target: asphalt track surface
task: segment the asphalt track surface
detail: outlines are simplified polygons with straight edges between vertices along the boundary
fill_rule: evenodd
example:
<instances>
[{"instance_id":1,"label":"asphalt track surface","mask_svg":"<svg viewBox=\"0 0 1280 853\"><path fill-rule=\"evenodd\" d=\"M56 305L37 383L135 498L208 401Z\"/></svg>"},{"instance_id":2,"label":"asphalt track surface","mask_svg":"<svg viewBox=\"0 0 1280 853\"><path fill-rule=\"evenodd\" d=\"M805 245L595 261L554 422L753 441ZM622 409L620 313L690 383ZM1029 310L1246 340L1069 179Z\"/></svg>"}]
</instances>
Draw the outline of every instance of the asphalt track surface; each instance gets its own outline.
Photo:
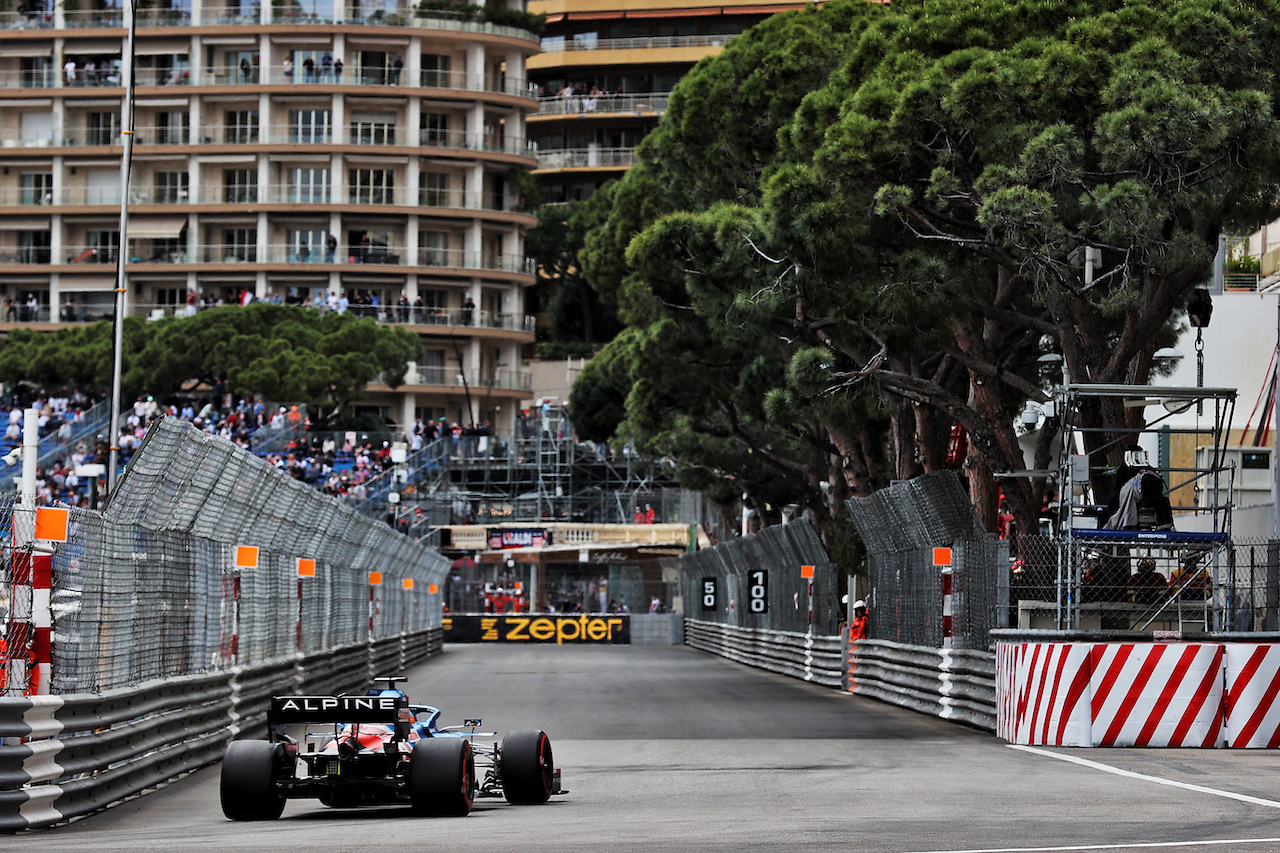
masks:
<instances>
[{"instance_id":1,"label":"asphalt track surface","mask_svg":"<svg viewBox=\"0 0 1280 853\"><path fill-rule=\"evenodd\" d=\"M401 851L696 851L1046 851L1051 850L1280 851L1280 776L1276 751L1016 749L985 733L743 666L684 647L456 646L409 673L411 698L442 707L444 726L480 716L487 731L539 727L548 732L569 793L537 808L481 800L468 818L414 818L404 808L334 811L312 801L290 800L279 822L233 824L219 812L217 766L65 827L0 839L0 849L43 851Z\"/></svg>"}]
</instances>

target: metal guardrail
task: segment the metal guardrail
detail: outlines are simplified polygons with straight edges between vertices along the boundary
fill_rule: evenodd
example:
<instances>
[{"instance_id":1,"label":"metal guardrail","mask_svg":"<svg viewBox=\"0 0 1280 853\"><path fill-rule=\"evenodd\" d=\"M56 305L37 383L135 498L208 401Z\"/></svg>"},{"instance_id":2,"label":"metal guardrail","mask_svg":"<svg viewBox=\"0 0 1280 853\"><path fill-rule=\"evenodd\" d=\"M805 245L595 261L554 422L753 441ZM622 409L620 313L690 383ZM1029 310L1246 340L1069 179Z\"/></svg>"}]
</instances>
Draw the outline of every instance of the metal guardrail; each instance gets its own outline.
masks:
<instances>
[{"instance_id":1,"label":"metal guardrail","mask_svg":"<svg viewBox=\"0 0 1280 853\"><path fill-rule=\"evenodd\" d=\"M887 641L863 639L852 643L849 656L849 691L859 695L867 696L944 719L961 722L993 732L996 721L995 654L985 651L936 649Z\"/></svg>"},{"instance_id":2,"label":"metal guardrail","mask_svg":"<svg viewBox=\"0 0 1280 853\"><path fill-rule=\"evenodd\" d=\"M367 685L377 673L399 672L442 650L442 629L435 628L311 654L283 657L257 666L163 680L97 694L0 698L0 734L8 742L0 748L0 834L50 826L91 813L219 759L229 739L262 733L271 696L291 692L332 693Z\"/></svg>"},{"instance_id":3,"label":"metal guardrail","mask_svg":"<svg viewBox=\"0 0 1280 853\"><path fill-rule=\"evenodd\" d=\"M783 674L821 685L840 689L844 675L843 637L839 636L820 636L752 628L742 628L687 618L684 624L685 644L753 667Z\"/></svg>"}]
</instances>

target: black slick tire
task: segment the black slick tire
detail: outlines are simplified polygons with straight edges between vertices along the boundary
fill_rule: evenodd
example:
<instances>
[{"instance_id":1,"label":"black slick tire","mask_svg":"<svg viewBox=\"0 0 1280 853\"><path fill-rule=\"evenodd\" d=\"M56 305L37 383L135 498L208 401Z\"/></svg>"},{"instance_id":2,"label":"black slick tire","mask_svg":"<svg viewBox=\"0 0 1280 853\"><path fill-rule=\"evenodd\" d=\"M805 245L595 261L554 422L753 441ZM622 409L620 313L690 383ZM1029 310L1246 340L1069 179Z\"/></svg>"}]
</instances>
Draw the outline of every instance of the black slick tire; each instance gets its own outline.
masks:
<instances>
[{"instance_id":1,"label":"black slick tire","mask_svg":"<svg viewBox=\"0 0 1280 853\"><path fill-rule=\"evenodd\" d=\"M276 787L282 753L280 745L260 740L244 740L229 743L222 763L220 783L221 806L225 816L231 820L244 821L274 820L279 818L285 805L285 798Z\"/></svg>"},{"instance_id":2,"label":"black slick tire","mask_svg":"<svg viewBox=\"0 0 1280 853\"><path fill-rule=\"evenodd\" d=\"M536 805L546 803L551 796L555 770L550 740L541 730L523 730L509 733L504 737L501 747L501 770L504 796L508 803L518 805Z\"/></svg>"},{"instance_id":3,"label":"black slick tire","mask_svg":"<svg viewBox=\"0 0 1280 853\"><path fill-rule=\"evenodd\" d=\"M416 814L430 816L466 816L471 810L475 799L477 784L473 752L469 742L461 738L434 737L418 740L411 755L408 776L408 785L411 805Z\"/></svg>"}]
</instances>

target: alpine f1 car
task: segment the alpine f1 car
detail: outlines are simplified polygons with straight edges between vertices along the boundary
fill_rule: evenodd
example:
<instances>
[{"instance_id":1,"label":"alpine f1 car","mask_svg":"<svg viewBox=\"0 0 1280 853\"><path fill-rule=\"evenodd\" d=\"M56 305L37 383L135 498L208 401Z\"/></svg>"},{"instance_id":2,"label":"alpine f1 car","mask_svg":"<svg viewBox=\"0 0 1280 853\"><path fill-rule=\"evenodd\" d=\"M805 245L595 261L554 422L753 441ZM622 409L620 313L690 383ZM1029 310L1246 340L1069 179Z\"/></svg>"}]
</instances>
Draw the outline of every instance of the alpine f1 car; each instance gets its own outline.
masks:
<instances>
[{"instance_id":1,"label":"alpine f1 car","mask_svg":"<svg viewBox=\"0 0 1280 853\"><path fill-rule=\"evenodd\" d=\"M549 737L539 730L509 732L500 742L477 746L477 738L497 738L495 733L478 731L482 720L468 718L462 726L439 728L440 709L411 703L395 685L405 679L397 676L374 679L387 684L384 689L371 689L365 696L274 696L268 714L269 740L239 740L228 745L222 764L220 790L223 813L232 820L274 820L281 816L286 799L315 798L335 809L406 803L418 815L467 816L477 798L502 798L514 805L545 804L552 795L563 794L559 770L555 768ZM288 733L301 728L301 742Z\"/></svg>"}]
</instances>

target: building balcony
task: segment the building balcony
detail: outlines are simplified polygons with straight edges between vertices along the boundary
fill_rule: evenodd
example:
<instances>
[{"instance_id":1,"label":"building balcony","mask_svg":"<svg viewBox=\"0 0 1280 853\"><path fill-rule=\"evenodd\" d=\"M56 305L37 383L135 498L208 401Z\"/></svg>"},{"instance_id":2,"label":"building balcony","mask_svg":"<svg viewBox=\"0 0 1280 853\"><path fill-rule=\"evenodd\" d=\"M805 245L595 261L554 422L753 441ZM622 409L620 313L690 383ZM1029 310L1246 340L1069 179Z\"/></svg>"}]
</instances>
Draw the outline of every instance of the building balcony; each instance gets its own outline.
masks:
<instances>
[{"instance_id":1,"label":"building balcony","mask_svg":"<svg viewBox=\"0 0 1280 853\"><path fill-rule=\"evenodd\" d=\"M644 93L640 94L577 94L567 98L559 95L539 97L539 111L536 117L557 116L582 116L627 114L636 115L660 115L666 112L671 93Z\"/></svg>"},{"instance_id":2,"label":"building balcony","mask_svg":"<svg viewBox=\"0 0 1280 853\"><path fill-rule=\"evenodd\" d=\"M486 371L483 377L479 371L461 371L456 368L437 366L423 366L419 365L405 375L405 384L428 386L441 386L453 389L482 393L489 390L494 390L532 392L532 373L504 370Z\"/></svg>"},{"instance_id":3,"label":"building balcony","mask_svg":"<svg viewBox=\"0 0 1280 853\"><path fill-rule=\"evenodd\" d=\"M430 249L422 248L408 252L392 248L377 248L362 251L358 248L341 250L333 255L289 245L270 244L260 249L254 246L199 245L185 248L147 248L131 240L128 266L211 264L246 265L303 265L320 269L335 267L373 266L397 268L420 267L533 275L537 266L534 259L470 253L459 250ZM0 266L97 266L116 263L118 251L117 247L64 244L58 257L54 258L50 247L0 247ZM152 240L154 237L139 237L138 240Z\"/></svg>"},{"instance_id":4,"label":"building balcony","mask_svg":"<svg viewBox=\"0 0 1280 853\"><path fill-rule=\"evenodd\" d=\"M460 19L444 11L422 10L397 14L379 10L369 15L356 14L352 11L305 13L292 9L274 9L269 7L261 13L243 14L215 8L206 9L196 16L186 10L160 9L139 9L135 19L139 28L227 26L259 26L267 24L285 24L299 26L348 25L378 27L401 27L489 35L535 42L538 37L533 32L520 28ZM60 10L26 15L12 11L0 12L0 30L118 29L124 26L123 11L116 9L92 10Z\"/></svg>"},{"instance_id":5,"label":"building balcony","mask_svg":"<svg viewBox=\"0 0 1280 853\"><path fill-rule=\"evenodd\" d=\"M629 168L638 162L635 147L610 148L596 147L576 149L551 149L538 151L538 169L545 170L576 168L593 168L610 169Z\"/></svg>"},{"instance_id":6,"label":"building balcony","mask_svg":"<svg viewBox=\"0 0 1280 853\"><path fill-rule=\"evenodd\" d=\"M373 319L382 324L438 327L441 332L471 329L488 329L514 332L533 335L535 331L535 318L531 316L501 314L485 311L458 309L413 308L390 305L375 309L365 306L351 306L347 311L354 316ZM204 309L182 304L164 304L130 303L127 314L154 320L175 316L185 316ZM315 310L328 311L327 307L318 309L308 306L299 306L299 310ZM85 321L83 315L76 321Z\"/></svg>"},{"instance_id":7,"label":"building balcony","mask_svg":"<svg viewBox=\"0 0 1280 853\"><path fill-rule=\"evenodd\" d=\"M563 36L550 36L541 38L541 50L543 54L563 52L686 48L721 47L733 36L725 34L665 36L607 39L567 38Z\"/></svg>"}]
</instances>

